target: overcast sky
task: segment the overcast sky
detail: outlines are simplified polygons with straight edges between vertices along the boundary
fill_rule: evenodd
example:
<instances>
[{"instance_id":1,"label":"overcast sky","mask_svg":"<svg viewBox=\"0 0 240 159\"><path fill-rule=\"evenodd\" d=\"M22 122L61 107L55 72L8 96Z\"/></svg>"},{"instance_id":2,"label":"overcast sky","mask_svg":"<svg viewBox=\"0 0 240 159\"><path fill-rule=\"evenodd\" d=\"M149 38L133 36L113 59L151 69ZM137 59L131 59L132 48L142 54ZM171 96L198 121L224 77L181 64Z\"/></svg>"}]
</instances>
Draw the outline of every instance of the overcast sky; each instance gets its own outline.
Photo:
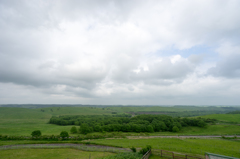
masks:
<instances>
[{"instance_id":1,"label":"overcast sky","mask_svg":"<svg viewBox=\"0 0 240 159\"><path fill-rule=\"evenodd\" d=\"M0 0L0 104L24 104L28 103L49 104L133 104L166 105L185 104L204 105L240 105L240 0L84 0Z\"/></svg>"}]
</instances>

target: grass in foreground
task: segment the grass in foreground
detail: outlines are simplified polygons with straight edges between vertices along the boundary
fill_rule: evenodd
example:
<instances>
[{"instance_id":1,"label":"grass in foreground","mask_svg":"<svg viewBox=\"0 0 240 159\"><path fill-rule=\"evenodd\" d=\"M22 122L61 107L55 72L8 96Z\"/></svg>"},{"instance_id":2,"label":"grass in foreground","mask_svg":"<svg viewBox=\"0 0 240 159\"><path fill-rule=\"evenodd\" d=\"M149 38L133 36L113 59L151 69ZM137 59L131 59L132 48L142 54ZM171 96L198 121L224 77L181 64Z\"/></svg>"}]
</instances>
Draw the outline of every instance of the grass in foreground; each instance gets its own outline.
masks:
<instances>
[{"instance_id":1,"label":"grass in foreground","mask_svg":"<svg viewBox=\"0 0 240 159\"><path fill-rule=\"evenodd\" d=\"M179 152L184 153L188 153L193 154L202 155L206 152L214 153L229 156L240 157L239 149L240 145L240 142L220 139L197 139L193 138L188 139L172 138L154 138L150 139L107 139L91 140L90 143L94 143L98 144L107 145L120 146L128 148L133 147L143 148L147 145L151 145L154 150L166 150Z\"/></svg>"},{"instance_id":2,"label":"grass in foreground","mask_svg":"<svg viewBox=\"0 0 240 159\"><path fill-rule=\"evenodd\" d=\"M105 156L113 155L113 153L105 152L91 152L83 151L72 149L68 149L64 148L66 149L25 149L7 150L1 150L0 153L1 158L8 159L24 159L28 158L29 159L33 158L36 159L40 159L44 158L45 159L65 159L69 158L74 159L80 159L78 158L85 159L89 159L90 154L91 155L91 159L96 159L101 158Z\"/></svg>"}]
</instances>

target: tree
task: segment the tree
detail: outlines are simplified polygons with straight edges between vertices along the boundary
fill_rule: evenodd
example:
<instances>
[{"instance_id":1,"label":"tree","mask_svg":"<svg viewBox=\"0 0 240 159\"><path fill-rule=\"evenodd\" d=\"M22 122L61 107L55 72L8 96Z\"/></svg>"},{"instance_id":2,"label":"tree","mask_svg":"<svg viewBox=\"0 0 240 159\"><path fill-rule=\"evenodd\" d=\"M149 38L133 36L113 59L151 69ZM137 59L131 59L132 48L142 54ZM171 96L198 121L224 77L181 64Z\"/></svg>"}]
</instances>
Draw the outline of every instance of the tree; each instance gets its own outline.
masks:
<instances>
[{"instance_id":1,"label":"tree","mask_svg":"<svg viewBox=\"0 0 240 159\"><path fill-rule=\"evenodd\" d=\"M177 126L173 126L172 131L175 132L179 132L179 128Z\"/></svg>"},{"instance_id":2,"label":"tree","mask_svg":"<svg viewBox=\"0 0 240 159\"><path fill-rule=\"evenodd\" d=\"M207 124L202 120L201 119L198 123L198 126L201 127L205 127Z\"/></svg>"},{"instance_id":3,"label":"tree","mask_svg":"<svg viewBox=\"0 0 240 159\"><path fill-rule=\"evenodd\" d=\"M41 131L40 130L36 130L31 133L32 137L37 137L41 136Z\"/></svg>"},{"instance_id":4,"label":"tree","mask_svg":"<svg viewBox=\"0 0 240 159\"><path fill-rule=\"evenodd\" d=\"M158 124L159 129L158 127L158 129L162 131L164 131L168 128L167 127L163 121L160 121Z\"/></svg>"},{"instance_id":5,"label":"tree","mask_svg":"<svg viewBox=\"0 0 240 159\"><path fill-rule=\"evenodd\" d=\"M74 134L77 133L77 129L76 126L73 126L70 131L73 135Z\"/></svg>"},{"instance_id":6,"label":"tree","mask_svg":"<svg viewBox=\"0 0 240 159\"><path fill-rule=\"evenodd\" d=\"M62 131L60 134L60 135L62 138L69 137L69 135L67 131Z\"/></svg>"},{"instance_id":7,"label":"tree","mask_svg":"<svg viewBox=\"0 0 240 159\"><path fill-rule=\"evenodd\" d=\"M146 131L149 132L154 132L153 127L150 125L149 124L146 128Z\"/></svg>"},{"instance_id":8,"label":"tree","mask_svg":"<svg viewBox=\"0 0 240 159\"><path fill-rule=\"evenodd\" d=\"M88 125L84 123L84 124L81 125L79 131L80 129L80 133L85 134L90 133L92 131L90 130Z\"/></svg>"}]
</instances>

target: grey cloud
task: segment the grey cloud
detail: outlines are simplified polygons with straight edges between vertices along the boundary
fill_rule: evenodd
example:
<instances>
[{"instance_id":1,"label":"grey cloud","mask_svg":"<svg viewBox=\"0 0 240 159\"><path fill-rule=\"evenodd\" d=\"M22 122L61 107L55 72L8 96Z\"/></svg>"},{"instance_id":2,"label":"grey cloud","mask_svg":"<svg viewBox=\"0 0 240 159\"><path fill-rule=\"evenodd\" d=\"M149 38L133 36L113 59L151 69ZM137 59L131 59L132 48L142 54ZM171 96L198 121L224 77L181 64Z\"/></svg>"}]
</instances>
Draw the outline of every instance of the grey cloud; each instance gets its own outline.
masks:
<instances>
[{"instance_id":1,"label":"grey cloud","mask_svg":"<svg viewBox=\"0 0 240 159\"><path fill-rule=\"evenodd\" d=\"M33 61L21 59L20 61L16 59L2 59L2 62L0 64L0 81L5 83L9 83L9 82L22 85L31 85L37 87L47 87L53 85L66 85L92 89L94 88L96 84L105 78L107 71L101 68L94 68L90 70L75 70L75 71L67 69L63 64L52 61L48 61L41 64L37 61Z\"/></svg>"},{"instance_id":2,"label":"grey cloud","mask_svg":"<svg viewBox=\"0 0 240 159\"><path fill-rule=\"evenodd\" d=\"M230 55L221 60L217 63L215 67L213 67L208 70L208 74L211 75L218 77L235 78L239 78L240 76L240 54L233 54L235 55Z\"/></svg>"},{"instance_id":3,"label":"grey cloud","mask_svg":"<svg viewBox=\"0 0 240 159\"><path fill-rule=\"evenodd\" d=\"M200 76L195 77L197 67L204 64L202 55L192 55L174 63L167 57L157 62L151 57L156 55L160 60L161 54L155 55L157 51L165 50L170 46L174 46L178 55L178 49L190 48L200 44L210 46L219 47L224 41L235 44L239 42L240 32L240 26L239 1L199 1L143 1L91 0L87 1L69 0L38 1L18 0L0 0L0 85L11 98L17 97L18 92L25 92L25 101L37 94L34 99L39 102L38 95L50 101L56 102L61 95L65 96L68 103L73 97L76 103L82 102L79 97L87 98L91 104L98 101L117 103L123 101L127 104L133 97L135 104L140 98L145 100L146 104L153 99L153 103L158 103L156 94L176 100L184 92L182 88L187 88L184 84L190 81L199 82L199 86L189 87L190 91L200 87L206 90L201 94L208 93L208 85L200 85L205 82ZM239 54L220 60L216 66L208 71L208 75L213 75L215 79L222 80L218 77L239 78ZM11 89L19 90L12 97ZM149 70L144 70L142 64L146 64ZM225 86L235 85L235 81ZM0 102L4 93L0 92ZM211 83L211 79L205 83ZM140 70L137 74L135 70Z\"/></svg>"},{"instance_id":4,"label":"grey cloud","mask_svg":"<svg viewBox=\"0 0 240 159\"><path fill-rule=\"evenodd\" d=\"M193 54L189 56L188 59L189 61L195 64L198 64L202 62L204 58L204 55L203 54L199 54L195 55L197 54Z\"/></svg>"},{"instance_id":5,"label":"grey cloud","mask_svg":"<svg viewBox=\"0 0 240 159\"><path fill-rule=\"evenodd\" d=\"M176 83L181 83L187 75L192 73L194 70L196 66L186 60L181 60L174 63L171 62L169 58L165 58L161 60L163 61L153 62L149 62L148 65L148 70L144 70L144 69L140 67L138 72L131 71L138 68L137 64L130 66L132 65L126 65L126 63L119 67L119 69L113 69L111 74L110 77L115 81L121 83L135 83L142 82L146 84L161 85L170 85Z\"/></svg>"}]
</instances>

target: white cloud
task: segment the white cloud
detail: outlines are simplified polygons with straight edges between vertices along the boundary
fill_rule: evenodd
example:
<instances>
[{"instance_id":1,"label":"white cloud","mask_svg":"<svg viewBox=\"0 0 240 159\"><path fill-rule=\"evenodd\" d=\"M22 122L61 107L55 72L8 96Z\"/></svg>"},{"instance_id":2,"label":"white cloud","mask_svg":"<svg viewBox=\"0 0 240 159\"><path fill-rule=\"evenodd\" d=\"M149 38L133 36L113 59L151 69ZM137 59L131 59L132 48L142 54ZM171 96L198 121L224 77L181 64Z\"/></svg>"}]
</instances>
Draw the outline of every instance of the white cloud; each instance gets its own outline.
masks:
<instances>
[{"instance_id":1,"label":"white cloud","mask_svg":"<svg viewBox=\"0 0 240 159\"><path fill-rule=\"evenodd\" d=\"M11 103L10 98L16 97L16 102L55 102L57 98L62 98L61 102L80 103L84 102L95 103L100 102L105 103L109 102L131 104L141 104L137 99L142 99L146 103L159 103L159 98L166 104L188 102L188 97L196 100L189 100L193 103L201 103L200 99L211 97L211 94L217 94L212 101L218 102L217 98L222 98L226 93L218 94L222 87L226 88L238 84L239 72L238 58L239 59L240 16L239 12L240 2L235 0L191 1L182 0L178 1L114 1L109 0L99 1L95 0L89 1L23 1L0 1L0 83L4 90L4 103ZM198 46L208 46L214 48L211 57L205 54L194 54L190 53L187 57L181 54L186 50ZM17 93L13 97L7 88L21 90L27 94L19 100ZM229 95L236 93L236 89L227 89ZM38 94L42 98L38 100L31 92ZM170 51L171 55L163 54L166 50Z\"/></svg>"}]
</instances>

